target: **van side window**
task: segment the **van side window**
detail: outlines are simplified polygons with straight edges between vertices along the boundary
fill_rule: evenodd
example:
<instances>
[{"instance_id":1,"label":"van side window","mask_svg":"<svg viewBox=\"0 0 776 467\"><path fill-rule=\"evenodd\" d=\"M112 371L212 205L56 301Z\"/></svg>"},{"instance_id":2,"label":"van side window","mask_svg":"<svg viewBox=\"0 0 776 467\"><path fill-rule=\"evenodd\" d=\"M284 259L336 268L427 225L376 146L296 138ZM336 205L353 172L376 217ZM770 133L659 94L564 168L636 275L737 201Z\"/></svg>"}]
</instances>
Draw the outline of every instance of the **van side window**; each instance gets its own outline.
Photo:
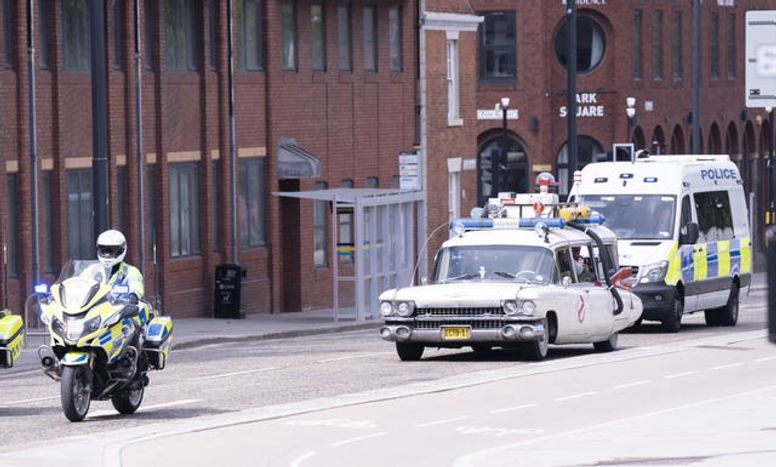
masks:
<instances>
[{"instance_id":1,"label":"van side window","mask_svg":"<svg viewBox=\"0 0 776 467\"><path fill-rule=\"evenodd\" d=\"M699 241L704 243L731 239L734 235L732 215L728 193L725 191L714 191L712 192L705 192L695 193L694 197L698 219L699 231Z\"/></svg>"}]
</instances>

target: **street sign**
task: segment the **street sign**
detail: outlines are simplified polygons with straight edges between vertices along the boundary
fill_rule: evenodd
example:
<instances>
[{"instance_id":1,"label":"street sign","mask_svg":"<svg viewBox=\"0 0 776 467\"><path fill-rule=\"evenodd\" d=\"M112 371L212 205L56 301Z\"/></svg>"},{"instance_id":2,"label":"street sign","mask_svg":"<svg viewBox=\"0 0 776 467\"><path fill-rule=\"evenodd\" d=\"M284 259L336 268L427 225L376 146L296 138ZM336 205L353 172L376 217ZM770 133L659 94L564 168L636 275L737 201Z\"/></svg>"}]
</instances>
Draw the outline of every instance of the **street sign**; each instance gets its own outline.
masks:
<instances>
[{"instance_id":1,"label":"street sign","mask_svg":"<svg viewBox=\"0 0 776 467\"><path fill-rule=\"evenodd\" d=\"M760 10L746 12L746 60L745 64L746 82L746 107L754 108L776 107L776 10Z\"/></svg>"},{"instance_id":2,"label":"street sign","mask_svg":"<svg viewBox=\"0 0 776 467\"><path fill-rule=\"evenodd\" d=\"M410 153L401 153L399 156L399 177L400 189L405 190L421 190L420 169L420 155L416 152L412 152Z\"/></svg>"},{"instance_id":3,"label":"street sign","mask_svg":"<svg viewBox=\"0 0 776 467\"><path fill-rule=\"evenodd\" d=\"M477 120L503 120L503 111L499 109L477 109ZM518 120L519 116L518 109L507 109L507 120Z\"/></svg>"}]
</instances>

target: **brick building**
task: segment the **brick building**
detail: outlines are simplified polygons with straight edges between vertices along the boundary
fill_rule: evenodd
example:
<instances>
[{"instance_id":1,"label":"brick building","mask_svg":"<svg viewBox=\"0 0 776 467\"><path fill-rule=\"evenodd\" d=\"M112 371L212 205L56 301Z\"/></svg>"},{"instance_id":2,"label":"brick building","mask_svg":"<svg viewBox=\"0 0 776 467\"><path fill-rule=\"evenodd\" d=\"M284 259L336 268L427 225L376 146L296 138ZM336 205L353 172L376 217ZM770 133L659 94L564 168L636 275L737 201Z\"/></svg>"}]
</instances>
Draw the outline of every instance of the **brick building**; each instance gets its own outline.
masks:
<instances>
[{"instance_id":1,"label":"brick building","mask_svg":"<svg viewBox=\"0 0 776 467\"><path fill-rule=\"evenodd\" d=\"M389 187L397 182L399 153L417 145L416 90L416 4L412 1L234 0L236 150L239 166L238 201L239 263L247 269L243 298L248 312L272 312L331 306L330 277L326 207L306 201L286 206L271 192L341 187ZM146 179L146 286L174 316L208 316L212 305L214 267L231 259L232 239L228 168L229 141L228 108L227 1L218 0L142 0L139 28L142 39L142 149ZM52 281L66 258L91 258L95 234L92 230L90 44L87 0L36 0L35 22L37 117L40 192L40 262L43 280ZM0 68L0 142L6 201L2 205L8 251L8 290L4 291L12 308L19 310L32 285L30 136L26 1L1 0L0 45L5 65ZM123 229L129 241L128 261L137 263L139 250L137 129L136 122L135 0L106 1L106 48L108 68L108 131L111 226ZM294 169L306 159L319 161L320 176L309 178ZM348 268L348 255L339 260Z\"/></svg>"},{"instance_id":2,"label":"brick building","mask_svg":"<svg viewBox=\"0 0 776 467\"><path fill-rule=\"evenodd\" d=\"M503 153L501 110L493 110L503 97L510 97L508 140L501 191L532 190L535 176L542 171L552 171L561 183L560 192L565 193L569 170L565 146L567 141L565 43L565 0L426 0L420 44L425 44L420 73L425 76L424 146L428 155L429 229L482 204L492 191L491 159ZM639 0L626 1L578 0L578 156L580 165L606 158L614 143L633 141L636 147L663 153L690 152L691 116L691 1ZM753 194L755 245L761 252L768 190L767 161L771 124L765 111L746 109L744 97L744 52L745 12L750 9L776 9L775 0L702 1L701 22L701 152L729 154L741 169L747 191ZM636 117L630 122L626 115L626 97L636 98ZM443 234L431 242L430 252L443 240Z\"/></svg>"}]
</instances>

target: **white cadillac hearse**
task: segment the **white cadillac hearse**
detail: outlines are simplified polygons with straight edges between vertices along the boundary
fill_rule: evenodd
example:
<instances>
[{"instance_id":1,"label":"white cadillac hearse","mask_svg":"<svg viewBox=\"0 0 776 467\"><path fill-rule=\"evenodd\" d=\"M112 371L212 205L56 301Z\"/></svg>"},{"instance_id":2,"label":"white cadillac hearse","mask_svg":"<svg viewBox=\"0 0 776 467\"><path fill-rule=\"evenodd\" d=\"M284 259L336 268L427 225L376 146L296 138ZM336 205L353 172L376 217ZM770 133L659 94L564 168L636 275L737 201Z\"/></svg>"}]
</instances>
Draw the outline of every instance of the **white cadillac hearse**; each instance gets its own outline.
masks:
<instances>
[{"instance_id":1,"label":"white cadillac hearse","mask_svg":"<svg viewBox=\"0 0 776 467\"><path fill-rule=\"evenodd\" d=\"M436 256L434 271L429 284L388 290L380 295L380 309L384 322L379 333L384 340L395 342L398 355L404 361L421 359L425 347L471 347L477 352L495 347L521 347L528 359L541 360L548 354L548 344L573 344L592 343L597 351L611 351L616 348L619 331L631 326L642 316L642 301L630 291L630 269L617 270L616 237L612 231L602 226L603 218L584 208L558 210L559 218L471 218L451 222L453 237L444 243Z\"/></svg>"}]
</instances>

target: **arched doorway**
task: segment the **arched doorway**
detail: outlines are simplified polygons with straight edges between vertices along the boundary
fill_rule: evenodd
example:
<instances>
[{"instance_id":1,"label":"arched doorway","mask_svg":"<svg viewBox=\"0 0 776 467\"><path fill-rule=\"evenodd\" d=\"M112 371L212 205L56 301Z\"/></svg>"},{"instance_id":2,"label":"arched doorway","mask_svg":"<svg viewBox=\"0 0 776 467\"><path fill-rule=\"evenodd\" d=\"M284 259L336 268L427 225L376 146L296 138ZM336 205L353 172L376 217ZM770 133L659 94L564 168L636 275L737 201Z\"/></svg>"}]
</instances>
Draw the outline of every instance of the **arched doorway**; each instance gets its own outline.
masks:
<instances>
[{"instance_id":1,"label":"arched doorway","mask_svg":"<svg viewBox=\"0 0 776 467\"><path fill-rule=\"evenodd\" d=\"M709 135L708 146L707 146L709 154L720 154L722 151L721 141L721 137L720 128L716 122L711 125Z\"/></svg>"},{"instance_id":2,"label":"arched doorway","mask_svg":"<svg viewBox=\"0 0 776 467\"><path fill-rule=\"evenodd\" d=\"M631 140L634 145L636 150L642 149L646 149L646 141L643 130L639 125L633 132L632 140Z\"/></svg>"},{"instance_id":3,"label":"arched doorway","mask_svg":"<svg viewBox=\"0 0 776 467\"><path fill-rule=\"evenodd\" d=\"M658 125L653 132L653 135L650 144L650 149L652 154L660 154L665 153L666 147L665 140L665 136L662 127Z\"/></svg>"},{"instance_id":4,"label":"arched doorway","mask_svg":"<svg viewBox=\"0 0 776 467\"><path fill-rule=\"evenodd\" d=\"M487 203L488 198L497 196L494 180L494 171L499 173L498 191L503 192L510 192L527 193L529 188L529 168L528 157L524 145L518 137L511 133L507 135L507 146L505 154L503 137L500 132L491 132L480 137L480 141L477 167L478 183L478 205L483 206ZM493 163L500 159L500 166L498 171Z\"/></svg>"},{"instance_id":5,"label":"arched doorway","mask_svg":"<svg viewBox=\"0 0 776 467\"><path fill-rule=\"evenodd\" d=\"M601 144L592 137L584 135L579 135L577 139L577 168L581 168L589 163L606 160L607 156ZM559 190L559 194L564 195L568 195L568 188L570 173L571 172L568 159L568 146L565 142L557 154L556 161L556 169L558 176Z\"/></svg>"},{"instance_id":6,"label":"arched doorway","mask_svg":"<svg viewBox=\"0 0 776 467\"><path fill-rule=\"evenodd\" d=\"M731 122L728 126L726 134L725 147L725 152L730 156L731 160L735 160L740 151L739 146L738 132L735 123Z\"/></svg>"},{"instance_id":7,"label":"arched doorway","mask_svg":"<svg viewBox=\"0 0 776 467\"><path fill-rule=\"evenodd\" d=\"M672 134L670 152L672 154L685 154L685 139L682 127L677 124L674 128L674 130Z\"/></svg>"}]
</instances>

